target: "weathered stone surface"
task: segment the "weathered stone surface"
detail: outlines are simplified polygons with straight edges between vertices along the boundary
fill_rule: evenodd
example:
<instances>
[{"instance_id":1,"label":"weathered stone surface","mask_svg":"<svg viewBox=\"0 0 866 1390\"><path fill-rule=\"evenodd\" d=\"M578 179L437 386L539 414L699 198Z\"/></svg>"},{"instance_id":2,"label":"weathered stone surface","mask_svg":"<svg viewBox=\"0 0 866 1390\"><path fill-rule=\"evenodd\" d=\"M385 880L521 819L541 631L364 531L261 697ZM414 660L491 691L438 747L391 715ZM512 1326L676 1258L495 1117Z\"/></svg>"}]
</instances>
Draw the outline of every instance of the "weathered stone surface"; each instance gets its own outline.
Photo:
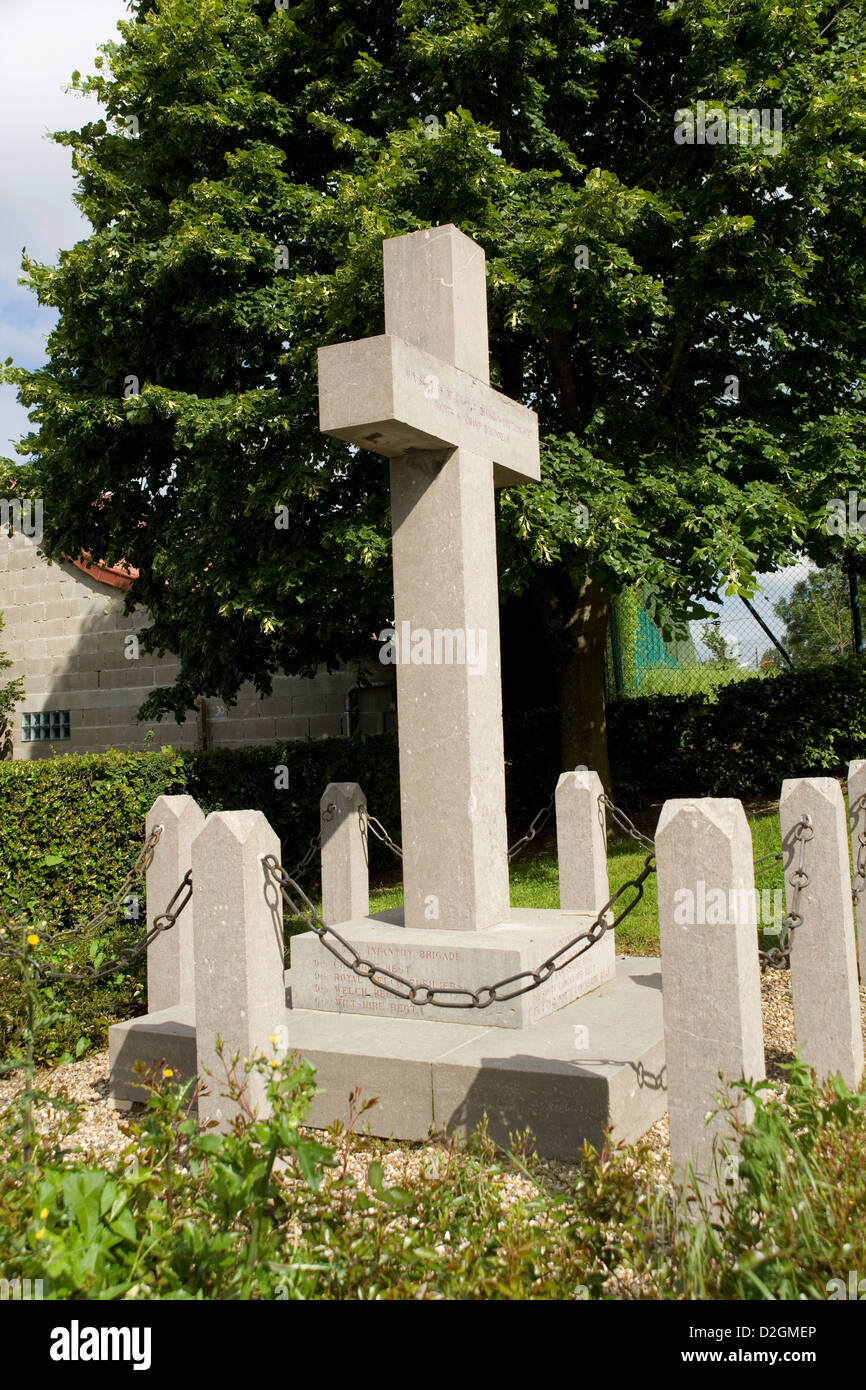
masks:
<instances>
[{"instance_id":1,"label":"weathered stone surface","mask_svg":"<svg viewBox=\"0 0 866 1390\"><path fill-rule=\"evenodd\" d=\"M708 1124L706 1119L723 1087L719 1076L734 1082L744 1075L758 1081L765 1075L752 843L746 816L739 800L706 798L698 800L668 800L663 807L656 834L657 873L671 1156L675 1173L682 1182L690 1166L700 1183L712 1186L714 1175L713 1140L732 1155L736 1147L728 1117L720 1113ZM715 904L715 911L694 911L698 902ZM749 1106L741 1104L740 1113L748 1119Z\"/></svg>"},{"instance_id":2,"label":"weathered stone surface","mask_svg":"<svg viewBox=\"0 0 866 1390\"><path fill-rule=\"evenodd\" d=\"M665 1112L666 1100L661 1010L661 981L658 959L619 959L615 977L592 994L554 1014L517 1036L497 1030L474 1035L439 1059L434 1069L434 1109L436 1126L468 1137L486 1112L490 1136L501 1143L527 1126L532 1129L541 1155L575 1157L586 1140L601 1148L604 1126L612 1123L615 1139L631 1142L647 1130Z\"/></svg>"},{"instance_id":3,"label":"weathered stone surface","mask_svg":"<svg viewBox=\"0 0 866 1390\"><path fill-rule=\"evenodd\" d=\"M514 909L506 922L484 932L468 933L407 929L400 924L400 910L338 925L340 934L370 961L419 985L425 983L451 989L477 989L536 968L549 956L591 924L593 915L532 909ZM493 1004L481 1011L416 1005L392 995L354 974L324 948L315 933L293 937L291 952L295 1008L370 1015L418 1021L431 1019L472 1027L482 1017L486 1027L513 1029L526 1027L607 982L615 973L615 953L612 933L536 989L505 1002Z\"/></svg>"},{"instance_id":4,"label":"weathered stone surface","mask_svg":"<svg viewBox=\"0 0 866 1390\"><path fill-rule=\"evenodd\" d=\"M155 918L163 913L191 865L192 842L203 827L205 818L195 799L187 794L157 797L146 819L145 830L148 836L157 825L163 829L146 877L147 901L147 930L152 930ZM147 996L149 1013L156 1013L175 1004L194 1004L195 994L194 939L194 903L190 901L175 926L154 939L147 951Z\"/></svg>"},{"instance_id":5,"label":"weathered stone surface","mask_svg":"<svg viewBox=\"0 0 866 1390\"><path fill-rule=\"evenodd\" d=\"M329 783L321 799L320 808L322 898L322 920L328 925L367 915L369 911L369 880L367 830L361 814L365 804L365 797L359 783Z\"/></svg>"},{"instance_id":6,"label":"weathered stone surface","mask_svg":"<svg viewBox=\"0 0 866 1390\"><path fill-rule=\"evenodd\" d=\"M199 1114L227 1128L233 1111L216 1048L217 1037L221 1038L227 1060L236 1053L242 1062L260 1054L273 1055L270 1037L277 1036L285 1008L281 898L265 880L264 856L273 855L279 860L280 842L261 812L241 811L210 814L191 849L194 890L197 1047L199 1075L210 1073L209 1094L200 1101ZM264 1087L258 1075L251 1073L249 1094L252 1104L262 1112L265 1104Z\"/></svg>"},{"instance_id":7,"label":"weathered stone surface","mask_svg":"<svg viewBox=\"0 0 866 1390\"><path fill-rule=\"evenodd\" d=\"M383 241L386 332L404 340L471 375L484 384L489 384L488 328L485 255L483 249L450 223Z\"/></svg>"},{"instance_id":8,"label":"weathered stone surface","mask_svg":"<svg viewBox=\"0 0 866 1390\"><path fill-rule=\"evenodd\" d=\"M363 1115L358 1127L363 1132L406 1140L424 1140L432 1130L448 1129L466 1138L487 1112L491 1138L507 1146L510 1135L530 1128L542 1157L574 1158L585 1140L601 1146L604 1126L611 1123L615 1140L634 1141L664 1114L666 1102L659 961L651 959L619 960L616 977L592 994L517 1035L477 1024L470 1028L453 1023L360 1017L286 1009L283 1020L292 1049L313 1063L322 1092L314 1099L310 1117L312 1127L328 1128L335 1120L349 1121L350 1094L360 1087L361 1100L376 1097L378 1103ZM121 1025L128 1057L158 1058L184 1069L182 1043L172 1053L160 1014Z\"/></svg>"},{"instance_id":9,"label":"weathered stone surface","mask_svg":"<svg viewBox=\"0 0 866 1390\"><path fill-rule=\"evenodd\" d=\"M399 660L396 665L399 715L398 731L405 910L407 927L466 932L485 929L508 916L509 902L495 521L489 462L457 450L444 463L440 456L420 455L395 461L391 469L394 582L398 634L406 621L412 629L474 632L477 651L484 650L484 670L468 664L415 664Z\"/></svg>"},{"instance_id":10,"label":"weathered stone surface","mask_svg":"<svg viewBox=\"0 0 866 1390\"><path fill-rule=\"evenodd\" d=\"M561 909L574 910L597 914L610 898L607 862L606 815L601 799L605 790L596 771L566 771L558 779L555 802Z\"/></svg>"},{"instance_id":11,"label":"weathered stone surface","mask_svg":"<svg viewBox=\"0 0 866 1390\"><path fill-rule=\"evenodd\" d=\"M849 763L848 778L848 793L851 836L852 862L854 870L852 879L855 897L855 923L857 936L860 982L866 984L866 760L856 760Z\"/></svg>"},{"instance_id":12,"label":"weathered stone surface","mask_svg":"<svg viewBox=\"0 0 866 1390\"><path fill-rule=\"evenodd\" d=\"M537 418L535 414L447 362L421 350L401 338L386 335L319 349L320 427L324 432L391 459L413 450L447 453L457 447L474 453L496 464L493 481L500 486L540 479Z\"/></svg>"},{"instance_id":13,"label":"weathered stone surface","mask_svg":"<svg viewBox=\"0 0 866 1390\"><path fill-rule=\"evenodd\" d=\"M791 882L801 859L795 832L802 816L810 816L812 836L806 840L803 867L809 881L802 887L797 910L803 921L792 932L791 979L796 1041L804 1061L814 1068L820 1080L839 1071L847 1085L857 1088L862 1078L864 1057L859 1004L858 979L845 808L840 785L833 777L786 779L781 792L780 819L787 909L792 910L795 889Z\"/></svg>"},{"instance_id":14,"label":"weathered stone surface","mask_svg":"<svg viewBox=\"0 0 866 1390\"><path fill-rule=\"evenodd\" d=\"M187 1081L197 1074L195 1012L192 1002L187 1002L135 1019L112 1025L109 1030L109 1050L110 1072L109 1096L117 1109L128 1109L132 1103L145 1103L149 1090L135 1069L139 1063L148 1071L169 1067L179 1081Z\"/></svg>"}]
</instances>

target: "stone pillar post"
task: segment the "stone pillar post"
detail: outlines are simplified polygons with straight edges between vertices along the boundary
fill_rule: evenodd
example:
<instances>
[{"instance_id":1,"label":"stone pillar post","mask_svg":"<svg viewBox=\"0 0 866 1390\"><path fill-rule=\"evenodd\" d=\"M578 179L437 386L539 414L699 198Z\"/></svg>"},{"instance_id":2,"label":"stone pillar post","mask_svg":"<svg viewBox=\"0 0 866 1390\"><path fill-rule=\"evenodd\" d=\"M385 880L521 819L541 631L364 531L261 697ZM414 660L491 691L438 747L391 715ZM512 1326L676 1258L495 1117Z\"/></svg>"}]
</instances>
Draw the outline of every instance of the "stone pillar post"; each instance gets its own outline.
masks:
<instances>
[{"instance_id":1,"label":"stone pillar post","mask_svg":"<svg viewBox=\"0 0 866 1390\"><path fill-rule=\"evenodd\" d=\"M656 832L656 844L664 1022L672 1166L682 1182L690 1165L701 1186L711 1189L715 1184L713 1142L716 1137L730 1156L735 1149L731 1127L723 1113L706 1123L725 1080L735 1081L744 1075L757 1081L765 1075L752 840L743 808L737 799L667 800ZM748 1121L750 1107L742 1103L739 1114Z\"/></svg>"},{"instance_id":2,"label":"stone pillar post","mask_svg":"<svg viewBox=\"0 0 866 1390\"><path fill-rule=\"evenodd\" d=\"M192 847L195 918L196 1028L198 1073L206 1080L209 1094L199 1099L200 1120L214 1120L227 1129L235 1110L226 1097L225 1071L217 1056L216 1041L220 1037L227 1062L234 1053L240 1057L236 1075L242 1079L244 1062L256 1055L275 1056L271 1038L277 1036L285 1052L287 1015L284 976L282 900L265 876L264 857L271 854L279 859L280 841L262 813L250 810L210 814ZM250 1076L248 1096L254 1109L263 1114L266 1084L254 1072Z\"/></svg>"},{"instance_id":3,"label":"stone pillar post","mask_svg":"<svg viewBox=\"0 0 866 1390\"><path fill-rule=\"evenodd\" d=\"M366 800L358 783L331 783L327 787L320 803L322 902L322 918L326 925L333 926L343 922L366 917L369 912L369 878L367 832L361 813Z\"/></svg>"},{"instance_id":4,"label":"stone pillar post","mask_svg":"<svg viewBox=\"0 0 866 1390\"><path fill-rule=\"evenodd\" d=\"M562 773L557 784L555 800L561 910L598 913L610 898L607 864L606 814L602 802L603 786L597 772L580 770Z\"/></svg>"},{"instance_id":5,"label":"stone pillar post","mask_svg":"<svg viewBox=\"0 0 866 1390\"><path fill-rule=\"evenodd\" d=\"M791 978L796 1041L803 1057L821 1080L838 1071L848 1086L856 1088L862 1079L864 1058L861 1026L847 828L841 786L835 778L823 777L785 780L781 791L780 817L787 911L795 907L802 921L792 929ZM803 881L797 898L796 881L800 863L800 844L795 833L803 816L812 818L803 849Z\"/></svg>"},{"instance_id":6,"label":"stone pillar post","mask_svg":"<svg viewBox=\"0 0 866 1390\"><path fill-rule=\"evenodd\" d=\"M162 914L191 866L192 843L204 825L205 817L194 798L184 794L158 797L146 818L146 833L150 834L157 824L162 826L162 833L146 876L147 928L152 929L155 918ZM194 929L194 901L190 901L175 926L154 939L147 951L147 1004L149 1014L177 1005L195 1004Z\"/></svg>"}]
</instances>

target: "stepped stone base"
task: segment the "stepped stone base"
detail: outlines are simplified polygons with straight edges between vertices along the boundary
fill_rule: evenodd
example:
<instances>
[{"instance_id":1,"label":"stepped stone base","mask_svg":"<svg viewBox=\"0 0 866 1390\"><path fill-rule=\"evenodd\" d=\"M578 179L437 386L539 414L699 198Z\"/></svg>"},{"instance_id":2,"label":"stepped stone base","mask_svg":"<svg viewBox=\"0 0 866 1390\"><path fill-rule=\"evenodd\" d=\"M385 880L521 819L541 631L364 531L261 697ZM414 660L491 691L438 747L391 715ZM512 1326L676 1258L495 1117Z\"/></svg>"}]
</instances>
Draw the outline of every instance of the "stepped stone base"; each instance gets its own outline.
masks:
<instances>
[{"instance_id":1,"label":"stepped stone base","mask_svg":"<svg viewBox=\"0 0 866 1390\"><path fill-rule=\"evenodd\" d=\"M376 915L337 924L335 930L370 962L417 984L429 984L442 989L478 989L538 968L545 959L591 926L593 914L542 909L512 909L510 920L478 932L451 931L438 927L427 930L404 928L402 907ZM382 1018L433 1021L477 1028L481 1019L484 1027L523 1029L580 998L615 976L615 933L608 932L595 946L549 979L543 986L508 1001L495 1003L482 1010L427 1006L421 1008L380 989L354 973L323 946L316 933L310 932L293 938L291 948L293 1005L296 1009L374 1015Z\"/></svg>"},{"instance_id":2,"label":"stepped stone base","mask_svg":"<svg viewBox=\"0 0 866 1390\"><path fill-rule=\"evenodd\" d=\"M285 1022L290 1048L311 1060L323 1092L313 1100L309 1123L315 1129L348 1119L350 1092L361 1086L363 1099L377 1097L377 1104L364 1114L361 1128L377 1136L416 1141L447 1130L467 1139L486 1112L489 1134L497 1143L508 1144L510 1135L530 1128L540 1156L572 1159L586 1140L600 1146L605 1126L612 1126L614 1139L633 1142L666 1112L660 961L653 958L623 958L616 960L616 975L592 993L519 1031L477 1023L473 1026L420 1019L384 1018L291 1008L294 983L289 971ZM195 1029L190 1010L174 1009L116 1025L110 1029L111 1098L123 1110L146 1095L132 1069L135 1061L165 1063L187 1078L195 1071Z\"/></svg>"}]
</instances>

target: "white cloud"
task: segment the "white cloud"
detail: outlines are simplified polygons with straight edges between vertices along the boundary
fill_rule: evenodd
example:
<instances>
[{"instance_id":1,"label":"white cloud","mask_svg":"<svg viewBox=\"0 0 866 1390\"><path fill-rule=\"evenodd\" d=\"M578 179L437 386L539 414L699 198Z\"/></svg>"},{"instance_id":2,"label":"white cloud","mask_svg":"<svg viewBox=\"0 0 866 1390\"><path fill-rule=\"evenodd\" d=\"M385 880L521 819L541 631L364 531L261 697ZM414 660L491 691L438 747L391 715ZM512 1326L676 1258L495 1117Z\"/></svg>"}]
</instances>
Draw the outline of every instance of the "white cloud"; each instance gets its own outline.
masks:
<instances>
[{"instance_id":1,"label":"white cloud","mask_svg":"<svg viewBox=\"0 0 866 1390\"><path fill-rule=\"evenodd\" d=\"M0 178L0 361L11 355L23 366L35 367L45 360L44 339L56 319L55 311L39 309L31 292L17 284L23 247L36 260L53 264L59 251L88 234L88 225L74 203L70 152L47 139L47 131L76 128L99 115L98 103L64 91L74 70L90 73L100 44L116 38L117 20L130 17L125 0L29 0L16 6L5 0L0 15L0 49L4 57L3 83L0 89L0 128L3 132ZM17 404L11 387L0 388L0 454L13 454L6 441L29 428L24 410Z\"/></svg>"}]
</instances>

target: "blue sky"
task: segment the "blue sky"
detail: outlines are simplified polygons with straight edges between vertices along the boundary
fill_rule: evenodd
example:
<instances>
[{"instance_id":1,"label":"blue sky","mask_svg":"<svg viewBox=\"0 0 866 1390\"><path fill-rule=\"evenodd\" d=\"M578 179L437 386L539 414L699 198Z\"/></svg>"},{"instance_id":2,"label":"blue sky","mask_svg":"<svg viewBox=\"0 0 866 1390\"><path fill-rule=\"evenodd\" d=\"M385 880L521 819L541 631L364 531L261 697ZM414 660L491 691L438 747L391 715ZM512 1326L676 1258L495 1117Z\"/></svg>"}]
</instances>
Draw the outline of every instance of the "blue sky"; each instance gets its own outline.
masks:
<instances>
[{"instance_id":1,"label":"blue sky","mask_svg":"<svg viewBox=\"0 0 866 1390\"><path fill-rule=\"evenodd\" d=\"M116 37L117 20L129 17L125 0L0 0L0 50L4 58L0 98L0 129L3 133L0 165L0 362L11 356L17 364L33 368L45 360L45 338L55 322L55 311L39 308L31 291L17 285L23 247L38 262L55 263L59 250L86 236L89 226L72 201L73 185L70 152L47 139L46 131L76 128L99 114L98 103L64 91L74 70L91 73L99 45ZM14 389L0 385L0 456L15 457L12 442L30 429L26 413L17 403Z\"/></svg>"}]
</instances>

